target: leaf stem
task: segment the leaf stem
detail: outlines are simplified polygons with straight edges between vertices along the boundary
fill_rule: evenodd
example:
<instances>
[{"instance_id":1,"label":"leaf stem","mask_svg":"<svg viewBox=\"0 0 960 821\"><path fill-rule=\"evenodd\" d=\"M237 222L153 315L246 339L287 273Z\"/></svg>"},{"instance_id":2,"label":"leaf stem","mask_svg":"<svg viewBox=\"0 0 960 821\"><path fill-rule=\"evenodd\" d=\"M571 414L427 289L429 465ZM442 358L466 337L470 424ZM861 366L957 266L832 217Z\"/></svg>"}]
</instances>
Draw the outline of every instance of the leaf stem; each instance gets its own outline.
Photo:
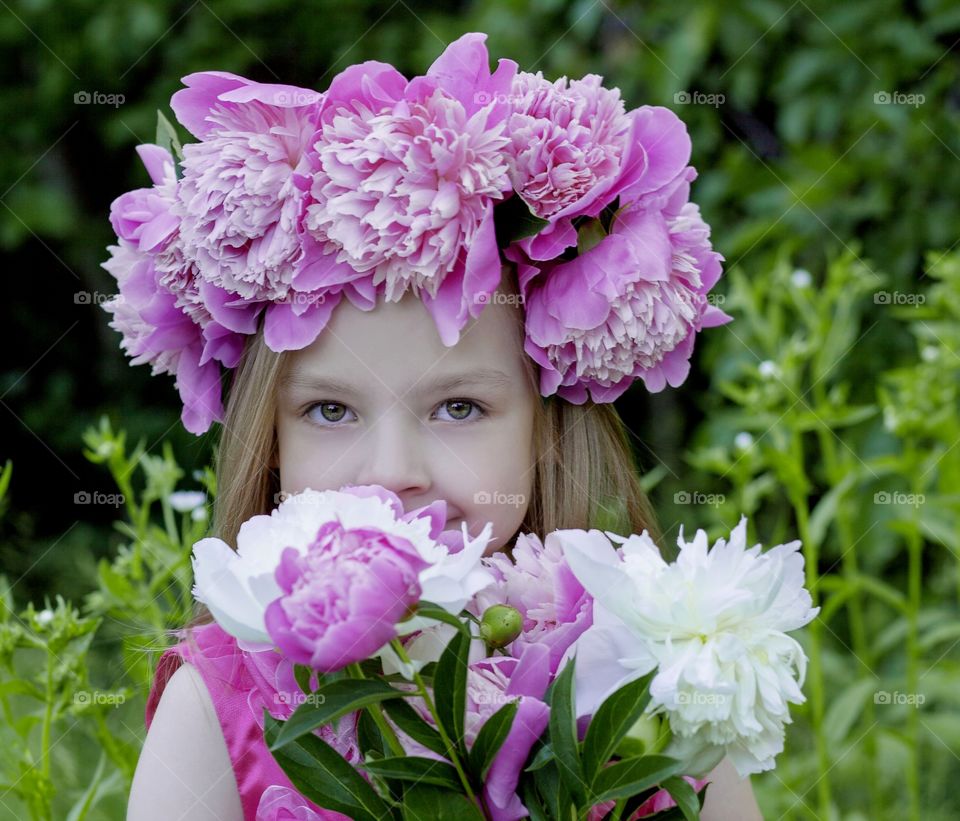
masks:
<instances>
[{"instance_id":1,"label":"leaf stem","mask_svg":"<svg viewBox=\"0 0 960 821\"><path fill-rule=\"evenodd\" d=\"M386 720L381 708L381 704L373 704L366 708L374 721L378 727L391 750L395 755L402 756L407 754L397 737L393 729ZM347 669L353 679L367 679L360 667L359 663L355 663L347 666Z\"/></svg>"}]
</instances>

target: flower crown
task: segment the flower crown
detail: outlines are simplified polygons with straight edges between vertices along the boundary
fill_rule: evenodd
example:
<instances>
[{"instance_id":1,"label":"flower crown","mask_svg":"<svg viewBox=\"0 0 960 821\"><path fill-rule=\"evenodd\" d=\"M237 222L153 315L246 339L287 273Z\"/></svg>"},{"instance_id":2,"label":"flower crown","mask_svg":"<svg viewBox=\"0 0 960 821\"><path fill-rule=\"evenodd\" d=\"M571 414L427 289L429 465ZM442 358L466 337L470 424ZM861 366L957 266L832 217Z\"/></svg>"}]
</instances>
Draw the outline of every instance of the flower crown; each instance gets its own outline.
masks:
<instances>
[{"instance_id":1,"label":"flower crown","mask_svg":"<svg viewBox=\"0 0 960 821\"><path fill-rule=\"evenodd\" d=\"M103 304L132 364L150 363L153 374L172 373L183 403L182 424L198 436L223 417L221 373L238 365L245 338L262 327L265 344L275 352L302 349L315 340L343 296L363 311L376 307L378 289L395 302L410 289L424 301L445 346L454 345L470 318L478 317L500 284L503 264L515 264L525 318L525 351L540 367L540 392L574 402L612 402L638 377L652 393L685 381L696 332L731 320L707 295L721 274L722 255L712 250L709 227L689 198L691 144L684 124L669 109L649 105L626 111L618 89L605 89L597 75L551 82L502 58L491 74L484 33L468 33L449 45L424 75L408 80L390 65L372 60L347 67L321 92L286 85L257 83L227 72L191 73L170 100L176 118L198 141L180 146L173 128L161 113L156 143L136 147L154 185L118 196L109 214L118 239L103 267L118 281L118 294Z\"/></svg>"}]
</instances>

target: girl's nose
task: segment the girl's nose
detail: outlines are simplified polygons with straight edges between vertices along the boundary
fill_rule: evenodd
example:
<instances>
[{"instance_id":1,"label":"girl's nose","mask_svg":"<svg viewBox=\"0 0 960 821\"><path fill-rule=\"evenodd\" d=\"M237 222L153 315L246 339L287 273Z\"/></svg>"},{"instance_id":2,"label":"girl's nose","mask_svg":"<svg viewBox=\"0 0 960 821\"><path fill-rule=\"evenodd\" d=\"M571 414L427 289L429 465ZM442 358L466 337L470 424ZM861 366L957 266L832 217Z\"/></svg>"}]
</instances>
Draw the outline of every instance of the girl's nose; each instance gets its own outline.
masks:
<instances>
[{"instance_id":1,"label":"girl's nose","mask_svg":"<svg viewBox=\"0 0 960 821\"><path fill-rule=\"evenodd\" d=\"M357 447L365 449L361 460L362 466L356 479L356 484L377 484L397 494L402 499L409 497L420 496L428 491L431 485L431 478L427 459L428 449L424 438L430 436L416 417L400 404L382 414L373 422L370 432Z\"/></svg>"}]
</instances>

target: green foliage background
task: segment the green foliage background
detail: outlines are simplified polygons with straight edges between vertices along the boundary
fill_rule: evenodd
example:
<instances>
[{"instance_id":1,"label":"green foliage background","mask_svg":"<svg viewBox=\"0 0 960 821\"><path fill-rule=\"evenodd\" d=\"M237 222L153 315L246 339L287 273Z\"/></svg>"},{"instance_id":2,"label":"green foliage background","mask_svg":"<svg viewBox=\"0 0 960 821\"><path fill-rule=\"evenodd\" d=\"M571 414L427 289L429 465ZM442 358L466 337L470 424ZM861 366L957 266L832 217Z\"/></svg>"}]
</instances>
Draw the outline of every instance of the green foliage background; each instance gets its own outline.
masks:
<instances>
[{"instance_id":1,"label":"green foliage background","mask_svg":"<svg viewBox=\"0 0 960 821\"><path fill-rule=\"evenodd\" d=\"M120 818L132 765L120 766L141 743L144 687L164 630L181 620L187 581L168 569L189 545L191 526L171 522L160 491L202 487L215 439L184 432L172 379L129 366L98 302L114 288L100 265L112 236L106 216L113 197L148 182L133 146L153 140L156 115L189 72L212 69L321 89L346 65L370 58L390 62L407 74L422 72L450 40L467 31L487 31L489 51L552 78L597 73L621 88L628 105L668 105L689 125L699 177L691 189L727 263L718 290L735 323L703 333L684 387L651 397L640 386L618 401L665 532L705 525L713 537L729 531L741 511L751 516L751 538L767 545L802 537L809 576L824 611L803 639L810 658L805 705L797 710L777 771L752 779L767 818L953 818L960 810L953 784L960 773L958 650L960 299L960 127L960 7L945 0L899 4L882 0L641 4L608 0L469 3L353 2L20 0L0 8L0 192L0 241L10 293L2 303L8 342L0 377L5 453L14 466L4 504L0 564L7 581L0 659L7 667L1 691L36 720L9 721L0 771L0 815L66 818L71 806L89 806L86 817ZM56 689L81 687L74 674L50 678L50 626L33 620L45 600L58 614L57 658L66 652L70 601L99 623L88 630L89 687L130 689L123 705L76 716L51 706ZM128 507L75 504L77 492L116 492L116 476L90 442L114 442L119 428L158 461L127 503L148 505L151 526ZM120 106L74 104L82 91L124 95ZM923 695L922 705L878 701L878 692ZM106 747L98 782L85 744ZM59 779L46 787L41 776L48 747ZM142 607L144 593L165 587L165 604ZM31 805L20 793L27 784L49 797ZM156 560L138 566L127 550L143 549ZM108 784L94 799L84 791L94 782ZM117 672L121 648L130 666Z\"/></svg>"}]
</instances>

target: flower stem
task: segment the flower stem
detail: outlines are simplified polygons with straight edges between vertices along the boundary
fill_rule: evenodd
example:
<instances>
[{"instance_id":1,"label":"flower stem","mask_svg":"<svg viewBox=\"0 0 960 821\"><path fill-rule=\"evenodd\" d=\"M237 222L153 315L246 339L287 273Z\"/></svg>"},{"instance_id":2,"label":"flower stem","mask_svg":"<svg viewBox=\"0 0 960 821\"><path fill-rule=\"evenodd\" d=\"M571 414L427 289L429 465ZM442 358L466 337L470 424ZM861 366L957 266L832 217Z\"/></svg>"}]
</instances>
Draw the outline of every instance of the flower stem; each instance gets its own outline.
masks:
<instances>
[{"instance_id":1,"label":"flower stem","mask_svg":"<svg viewBox=\"0 0 960 821\"><path fill-rule=\"evenodd\" d=\"M922 600L922 560L923 542L919 522L919 505L915 500L911 525L908 531L908 619L906 681L908 693L916 700L919 684L918 670L920 658L919 637L919 618ZM920 821L920 800L919 777L920 768L919 719L919 706L915 701L908 713L907 725L911 756L906 776L910 802L909 818L913 821ZM922 478L917 451L914 441L908 437L905 442L905 455L907 471L912 478L911 490L914 500L920 497L922 486L917 476Z\"/></svg>"},{"instance_id":2,"label":"flower stem","mask_svg":"<svg viewBox=\"0 0 960 821\"><path fill-rule=\"evenodd\" d=\"M397 737L393 729L386 720L381 708L381 704L373 704L366 708L381 732L388 745L393 753L398 756L405 756L406 752ZM358 662L353 664L348 665L347 669L353 679L366 679Z\"/></svg>"},{"instance_id":3,"label":"flower stem","mask_svg":"<svg viewBox=\"0 0 960 821\"><path fill-rule=\"evenodd\" d=\"M422 697L433 719L453 765L459 776L467 796L472 802L477 800L472 789L468 778L461 765L455 746L445 731L439 719L435 706L422 678L418 672L414 669L413 676ZM405 664L411 665L412 663L405 651L401 642L397 639L392 639L391 645L398 656Z\"/></svg>"},{"instance_id":4,"label":"flower stem","mask_svg":"<svg viewBox=\"0 0 960 821\"><path fill-rule=\"evenodd\" d=\"M817 783L818 802L821 817L826 818L830 816L831 798L830 782L828 777L831 767L824 725L825 701L824 684L821 660L821 620L817 616L808 626L810 642L809 681L811 692L811 715L820 774ZM819 546L812 540L809 526L810 510L806 492L800 489L796 483L789 483L788 494L795 512L799 534L805 555L805 582L812 599L811 606L817 608L819 600L818 578ZM804 470L804 458L802 437L795 426L792 430L791 451L796 466L802 475Z\"/></svg>"}]
</instances>

